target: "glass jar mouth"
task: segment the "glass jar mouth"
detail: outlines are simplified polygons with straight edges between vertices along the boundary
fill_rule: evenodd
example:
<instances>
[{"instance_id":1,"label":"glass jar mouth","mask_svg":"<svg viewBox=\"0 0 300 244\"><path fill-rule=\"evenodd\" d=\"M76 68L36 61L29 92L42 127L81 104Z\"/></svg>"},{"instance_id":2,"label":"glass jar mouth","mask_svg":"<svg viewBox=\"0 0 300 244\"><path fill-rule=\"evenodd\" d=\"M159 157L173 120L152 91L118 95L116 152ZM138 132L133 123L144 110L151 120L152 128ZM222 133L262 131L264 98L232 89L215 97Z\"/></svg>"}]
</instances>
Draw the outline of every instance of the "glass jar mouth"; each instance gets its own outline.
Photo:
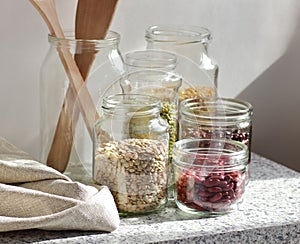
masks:
<instances>
[{"instance_id":1,"label":"glass jar mouth","mask_svg":"<svg viewBox=\"0 0 300 244\"><path fill-rule=\"evenodd\" d=\"M181 114L188 119L197 120L201 120L201 122L207 121L208 123L213 122L228 122L228 123L232 122L251 119L253 112L253 108L251 104L247 101L229 98L191 98L182 101L180 105L181 110Z\"/></svg>"},{"instance_id":2,"label":"glass jar mouth","mask_svg":"<svg viewBox=\"0 0 300 244\"><path fill-rule=\"evenodd\" d=\"M223 139L209 139L192 138L188 139L183 139L176 142L173 147L173 161L175 165L184 167L187 166L195 166L201 168L212 169L220 169L236 167L242 166L246 166L248 161L248 147L244 144L240 142L231 140ZM225 163L220 165L215 162L221 162L225 160Z\"/></svg>"},{"instance_id":3,"label":"glass jar mouth","mask_svg":"<svg viewBox=\"0 0 300 244\"><path fill-rule=\"evenodd\" d=\"M175 69L175 68L177 64L177 59L176 55L170 52L159 50L143 50L141 51L136 51L130 52L126 54L124 60L125 64L136 68L153 69L157 69L166 68Z\"/></svg>"},{"instance_id":4,"label":"glass jar mouth","mask_svg":"<svg viewBox=\"0 0 300 244\"><path fill-rule=\"evenodd\" d=\"M64 38L59 38L53 35L49 34L48 36L48 40L51 45L58 47L74 48L87 49L93 48L95 50L107 47L114 45L118 45L120 41L120 34L114 31L108 31L108 32L105 38L100 40L94 39L76 39L75 37L75 33L76 32L67 30L63 32L65 36Z\"/></svg>"},{"instance_id":5,"label":"glass jar mouth","mask_svg":"<svg viewBox=\"0 0 300 244\"><path fill-rule=\"evenodd\" d=\"M111 95L104 98L103 99L103 103L102 108L104 112L115 114L121 113L121 114L125 113L129 114L133 112L135 116L141 116L148 115L154 113L159 113L161 109L161 104L160 100L156 97L147 95L137 94L114 94L116 95Z\"/></svg>"},{"instance_id":6,"label":"glass jar mouth","mask_svg":"<svg viewBox=\"0 0 300 244\"><path fill-rule=\"evenodd\" d=\"M211 33L208 29L200 26L192 26L186 25L178 26L166 25L160 26L154 25L156 26L151 26L146 29L146 33L145 37L148 42L154 41L159 42L171 42L180 44L187 43L195 43L199 42L204 44L210 42L212 38Z\"/></svg>"},{"instance_id":7,"label":"glass jar mouth","mask_svg":"<svg viewBox=\"0 0 300 244\"><path fill-rule=\"evenodd\" d=\"M146 85L150 87L157 88L161 88L165 90L170 88L177 89L181 86L182 82L182 77L179 75L173 72L169 72L160 70L145 69L141 69L141 70L134 71L127 74L122 77L121 82L121 86L124 87L128 86L128 84L133 83L133 81L143 82L143 85ZM149 87L144 87L147 88Z\"/></svg>"}]
</instances>

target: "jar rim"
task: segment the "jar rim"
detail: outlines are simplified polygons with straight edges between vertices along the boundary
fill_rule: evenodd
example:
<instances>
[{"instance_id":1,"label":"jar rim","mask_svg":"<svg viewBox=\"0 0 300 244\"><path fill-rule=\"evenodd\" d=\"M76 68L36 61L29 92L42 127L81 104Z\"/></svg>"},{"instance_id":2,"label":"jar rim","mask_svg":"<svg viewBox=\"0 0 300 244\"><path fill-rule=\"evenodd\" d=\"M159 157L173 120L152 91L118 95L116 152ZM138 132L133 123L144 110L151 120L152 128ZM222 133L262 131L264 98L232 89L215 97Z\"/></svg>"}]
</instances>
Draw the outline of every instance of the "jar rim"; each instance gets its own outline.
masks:
<instances>
[{"instance_id":1,"label":"jar rim","mask_svg":"<svg viewBox=\"0 0 300 244\"><path fill-rule=\"evenodd\" d=\"M159 99L157 97L148 95L138 94L114 94L103 98L103 103L102 108L106 111L114 110L123 109L127 110L128 109L135 112L137 111L141 111L143 115L143 113L155 112L159 112L161 108L161 103ZM147 108L146 110L142 110L143 108Z\"/></svg>"},{"instance_id":2,"label":"jar rim","mask_svg":"<svg viewBox=\"0 0 300 244\"><path fill-rule=\"evenodd\" d=\"M151 42L152 41L161 42L184 43L196 43L198 42L203 43L208 43L212 40L212 36L210 30L206 28L201 26L185 25L178 25L180 26L172 25L154 25L147 28L146 31L145 37L147 41Z\"/></svg>"},{"instance_id":3,"label":"jar rim","mask_svg":"<svg viewBox=\"0 0 300 244\"><path fill-rule=\"evenodd\" d=\"M182 139L174 143L172 157L173 155L173 161L175 165L190 166L190 165L197 166L205 168L212 168L216 169L220 168L224 168L224 165L211 164L211 160L215 160L219 158L225 158L230 159L230 164L227 164L225 167L245 166L248 163L249 151L248 147L244 144L240 142L232 140L226 139L215 139L193 138L188 138L186 139ZM195 164L199 158L206 159L207 164ZM189 159L189 161L183 161L182 158ZM204 144L210 146L208 147L200 146ZM224 148L226 144L228 148ZM233 148L237 150L235 152Z\"/></svg>"},{"instance_id":4,"label":"jar rim","mask_svg":"<svg viewBox=\"0 0 300 244\"><path fill-rule=\"evenodd\" d=\"M217 121L226 122L234 122L238 120L244 120L251 119L253 112L253 107L249 102L242 100L231 98L223 98L221 97L213 98L192 98L181 101L180 107L182 115L189 119L201 120L201 123L205 121L209 123L212 122L219 122Z\"/></svg>"},{"instance_id":5,"label":"jar rim","mask_svg":"<svg viewBox=\"0 0 300 244\"><path fill-rule=\"evenodd\" d=\"M177 57L174 53L161 50L149 49L147 50L142 50L132 51L125 54L124 63L132 67L149 69L170 68L175 68L177 64Z\"/></svg>"},{"instance_id":6,"label":"jar rim","mask_svg":"<svg viewBox=\"0 0 300 244\"><path fill-rule=\"evenodd\" d=\"M139 81L147 82L152 83L157 87L158 82L162 82L163 83L165 88L178 88L181 86L182 82L182 77L176 73L171 71L166 71L154 69L140 69L142 70L138 70L125 74L121 79L121 87L125 87L128 81L128 83L133 82L129 80L135 79Z\"/></svg>"},{"instance_id":7,"label":"jar rim","mask_svg":"<svg viewBox=\"0 0 300 244\"><path fill-rule=\"evenodd\" d=\"M55 46L76 47L85 48L89 48L93 47L94 49L107 47L110 46L119 44L120 40L120 34L114 31L108 31L106 37L103 39L98 39L100 40L94 39L82 39L80 38L76 39L75 36L75 32L72 30L65 30L64 33L64 38L60 38L55 36L51 34L48 34L48 42L53 45Z\"/></svg>"}]
</instances>

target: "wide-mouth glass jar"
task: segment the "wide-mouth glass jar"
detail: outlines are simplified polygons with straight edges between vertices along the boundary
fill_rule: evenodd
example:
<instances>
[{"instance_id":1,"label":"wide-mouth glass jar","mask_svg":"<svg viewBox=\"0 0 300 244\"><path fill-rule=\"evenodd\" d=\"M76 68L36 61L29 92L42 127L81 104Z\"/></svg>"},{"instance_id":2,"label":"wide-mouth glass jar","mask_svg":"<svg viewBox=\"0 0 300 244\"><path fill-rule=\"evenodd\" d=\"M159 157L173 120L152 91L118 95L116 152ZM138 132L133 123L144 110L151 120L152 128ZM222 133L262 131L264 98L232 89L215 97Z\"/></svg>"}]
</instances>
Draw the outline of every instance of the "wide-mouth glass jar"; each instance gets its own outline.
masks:
<instances>
[{"instance_id":1,"label":"wide-mouth glass jar","mask_svg":"<svg viewBox=\"0 0 300 244\"><path fill-rule=\"evenodd\" d=\"M249 161L250 159L252 132L252 123L253 107L249 102L241 100L229 98L210 98L200 99L194 98L196 99L188 99L181 102L180 110L179 133L179 139L192 138L217 139L229 139L241 142L249 147Z\"/></svg>"},{"instance_id":2,"label":"wide-mouth glass jar","mask_svg":"<svg viewBox=\"0 0 300 244\"><path fill-rule=\"evenodd\" d=\"M177 206L183 211L201 216L210 216L228 213L237 209L238 205L241 201L245 188L246 177L248 157L248 150L247 146L239 142L228 140L206 139L196 139L184 139L176 142L173 149L173 160L175 179L175 190L174 195Z\"/></svg>"},{"instance_id":3,"label":"wide-mouth glass jar","mask_svg":"<svg viewBox=\"0 0 300 244\"><path fill-rule=\"evenodd\" d=\"M94 129L93 172L93 178L97 184L108 186L114 197L118 210L121 215L141 214L152 212L160 209L167 203L168 173L168 159L169 125L160 117L161 105L159 98L146 95L136 94L117 94L104 98L102 108L103 114L100 120L95 124Z\"/></svg>"},{"instance_id":4,"label":"wide-mouth glass jar","mask_svg":"<svg viewBox=\"0 0 300 244\"><path fill-rule=\"evenodd\" d=\"M209 29L200 26L184 25L154 25L146 29L145 37L147 44L147 49L153 50L154 49L172 52L177 55L177 63L176 72L180 74L183 78L183 85L179 91L179 99L180 101L185 99L197 97L212 97L216 96L216 91L218 84L218 66L208 52L208 48L212 39L212 35Z\"/></svg>"}]
</instances>

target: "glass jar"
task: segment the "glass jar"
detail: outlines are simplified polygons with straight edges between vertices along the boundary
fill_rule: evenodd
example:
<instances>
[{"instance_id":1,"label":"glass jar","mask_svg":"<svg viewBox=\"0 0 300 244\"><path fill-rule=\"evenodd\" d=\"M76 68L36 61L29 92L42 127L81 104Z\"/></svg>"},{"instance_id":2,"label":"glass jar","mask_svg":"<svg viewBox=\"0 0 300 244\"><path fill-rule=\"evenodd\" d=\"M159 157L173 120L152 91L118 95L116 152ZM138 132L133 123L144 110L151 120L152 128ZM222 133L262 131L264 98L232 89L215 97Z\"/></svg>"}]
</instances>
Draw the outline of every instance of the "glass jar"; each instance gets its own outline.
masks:
<instances>
[{"instance_id":1,"label":"glass jar","mask_svg":"<svg viewBox=\"0 0 300 244\"><path fill-rule=\"evenodd\" d=\"M246 177L248 157L248 150L247 146L239 142L228 140L206 139L193 139L184 139L176 142L173 149L173 161L175 177L175 201L178 207L183 211L201 216L210 216L224 214L236 210L242 198L245 188Z\"/></svg>"},{"instance_id":2,"label":"glass jar","mask_svg":"<svg viewBox=\"0 0 300 244\"><path fill-rule=\"evenodd\" d=\"M188 99L181 102L181 114L179 124L179 139L192 138L215 139L229 139L240 142L248 146L249 160L250 163L251 150L252 128L252 119L253 109L251 104L245 101L227 98L207 99Z\"/></svg>"},{"instance_id":3,"label":"glass jar","mask_svg":"<svg viewBox=\"0 0 300 244\"><path fill-rule=\"evenodd\" d=\"M92 133L93 123L88 131L78 107L78 96L72 92L69 80L69 74L74 71L66 70L61 56L62 52L67 53L76 60L75 67L79 65L80 60L84 60L84 57L89 56L90 58L89 62L90 66L86 73L83 72L84 69L79 69L83 75L79 77L85 82L78 94L82 94L87 90L95 106L95 110L99 111L98 104L100 99L99 92L109 85L111 81L122 75L125 71L122 57L118 48L120 40L120 36L117 32L110 31L104 40L89 40L75 39L74 32L65 32L65 38L56 38L55 36L49 35L48 39L49 43L49 49L41 68L40 98L41 102L41 154L40 158L42 162L46 163L50 166L54 165L58 165L58 170L65 173L75 180L86 182L92 180Z\"/></svg>"},{"instance_id":4,"label":"glass jar","mask_svg":"<svg viewBox=\"0 0 300 244\"><path fill-rule=\"evenodd\" d=\"M139 51L133 51L126 54L124 58L124 61L127 68L128 73L130 73L139 70L151 69L164 71L169 72L175 72L176 67L177 63L177 57L173 53L165 51L159 50L141 50Z\"/></svg>"},{"instance_id":5,"label":"glass jar","mask_svg":"<svg viewBox=\"0 0 300 244\"><path fill-rule=\"evenodd\" d=\"M124 93L129 94L145 94L154 96L159 98L162 103L161 117L167 121L170 126L169 135L169 151L170 149L169 157L171 158L172 153L171 153L174 142L177 140L177 129L178 101L178 89L180 88L182 81L181 77L176 74L168 72L157 70L139 70L134 72L126 74L121 80L121 86Z\"/></svg>"},{"instance_id":6,"label":"glass jar","mask_svg":"<svg viewBox=\"0 0 300 244\"><path fill-rule=\"evenodd\" d=\"M143 214L159 210L166 204L167 200L168 163L168 134L169 126L160 116L161 105L159 99L151 96L136 94L118 94L107 97L103 99L103 116L94 126L93 178L97 184L107 185L113 194L120 215Z\"/></svg>"},{"instance_id":7,"label":"glass jar","mask_svg":"<svg viewBox=\"0 0 300 244\"><path fill-rule=\"evenodd\" d=\"M208 54L208 47L212 37L210 32L208 29L198 26L150 26L146 31L145 37L147 44L147 49L157 49L170 51L176 54L178 62L176 70L183 78L183 84L179 92L179 101L189 98L198 97L207 97L216 96L216 92L218 77L218 66Z\"/></svg>"},{"instance_id":8,"label":"glass jar","mask_svg":"<svg viewBox=\"0 0 300 244\"><path fill-rule=\"evenodd\" d=\"M141 70L158 70L168 72L175 72L177 61L176 55L172 54L174 53L158 50L140 50L138 51L133 51L129 52L124 55L124 62L126 69L126 73L130 73ZM111 84L108 88L103 91L102 97L104 97L115 94L121 93L123 92L120 86L120 78Z\"/></svg>"}]
</instances>

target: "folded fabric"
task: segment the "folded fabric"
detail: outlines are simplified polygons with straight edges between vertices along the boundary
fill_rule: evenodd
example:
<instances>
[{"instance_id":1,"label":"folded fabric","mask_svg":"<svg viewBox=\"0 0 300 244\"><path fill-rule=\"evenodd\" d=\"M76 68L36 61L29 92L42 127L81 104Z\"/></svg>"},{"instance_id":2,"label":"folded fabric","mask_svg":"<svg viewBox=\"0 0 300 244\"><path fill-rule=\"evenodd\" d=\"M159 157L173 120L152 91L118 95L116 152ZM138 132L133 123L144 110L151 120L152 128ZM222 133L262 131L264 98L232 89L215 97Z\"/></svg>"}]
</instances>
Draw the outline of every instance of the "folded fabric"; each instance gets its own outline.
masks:
<instances>
[{"instance_id":1,"label":"folded fabric","mask_svg":"<svg viewBox=\"0 0 300 244\"><path fill-rule=\"evenodd\" d=\"M49 230L90 230L111 232L119 226L120 221L117 209L112 196L108 188L104 186L101 187L85 185L78 182L74 182L66 176L53 169L34 160L27 154L9 143L4 139L0 137L0 232L35 228Z\"/></svg>"}]
</instances>

